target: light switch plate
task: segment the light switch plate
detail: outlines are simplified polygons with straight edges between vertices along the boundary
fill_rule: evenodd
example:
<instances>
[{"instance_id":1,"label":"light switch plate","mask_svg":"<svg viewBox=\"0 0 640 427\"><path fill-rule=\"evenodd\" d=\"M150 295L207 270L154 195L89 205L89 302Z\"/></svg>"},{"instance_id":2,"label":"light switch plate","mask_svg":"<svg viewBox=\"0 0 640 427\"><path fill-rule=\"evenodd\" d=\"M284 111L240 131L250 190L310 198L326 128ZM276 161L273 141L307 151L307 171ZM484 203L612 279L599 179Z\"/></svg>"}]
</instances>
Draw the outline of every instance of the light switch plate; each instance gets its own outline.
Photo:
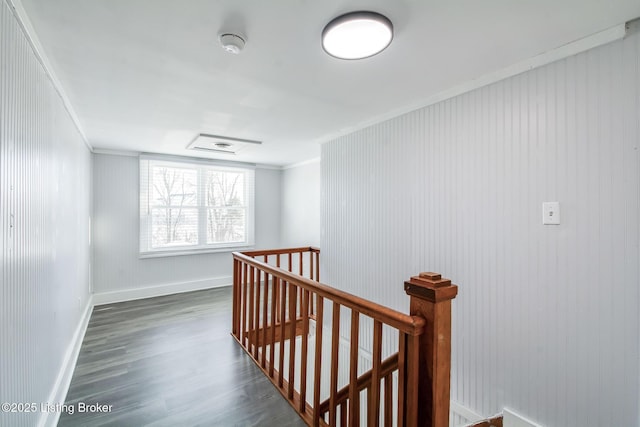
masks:
<instances>
[{"instance_id":1,"label":"light switch plate","mask_svg":"<svg viewBox=\"0 0 640 427\"><path fill-rule=\"evenodd\" d=\"M543 215L543 225L560 225L560 213L559 202L544 202L542 211Z\"/></svg>"}]
</instances>

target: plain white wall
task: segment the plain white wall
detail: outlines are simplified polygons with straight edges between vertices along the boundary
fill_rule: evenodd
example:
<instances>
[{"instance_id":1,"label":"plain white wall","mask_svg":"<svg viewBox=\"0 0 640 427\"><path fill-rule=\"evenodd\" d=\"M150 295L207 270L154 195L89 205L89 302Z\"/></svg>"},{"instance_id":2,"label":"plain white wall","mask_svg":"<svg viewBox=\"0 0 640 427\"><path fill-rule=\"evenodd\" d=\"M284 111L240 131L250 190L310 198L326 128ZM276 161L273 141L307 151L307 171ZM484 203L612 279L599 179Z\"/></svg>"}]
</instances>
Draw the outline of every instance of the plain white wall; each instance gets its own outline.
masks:
<instances>
[{"instance_id":1,"label":"plain white wall","mask_svg":"<svg viewBox=\"0 0 640 427\"><path fill-rule=\"evenodd\" d=\"M0 259L0 402L19 403L41 402L62 403L75 355L75 345L81 338L80 330L90 307L90 258L91 154L52 83L48 77L11 10L4 1L0 3ZM33 426L43 422L53 423L48 414L39 411L11 413L0 410L0 426Z\"/></svg>"},{"instance_id":2,"label":"plain white wall","mask_svg":"<svg viewBox=\"0 0 640 427\"><path fill-rule=\"evenodd\" d=\"M281 230L281 222L280 222L282 203L282 171L278 169L265 169L257 168L255 176L255 225L256 229L255 238L255 244L256 248L265 249L280 248Z\"/></svg>"},{"instance_id":3,"label":"plain white wall","mask_svg":"<svg viewBox=\"0 0 640 427\"><path fill-rule=\"evenodd\" d=\"M282 175L282 204L281 227L282 232L281 243L285 247L320 246L320 161L318 159L313 161L285 169Z\"/></svg>"},{"instance_id":4,"label":"plain white wall","mask_svg":"<svg viewBox=\"0 0 640 427\"><path fill-rule=\"evenodd\" d=\"M640 38L635 23L626 38L367 128L322 146L322 281L405 312L409 308L402 282L421 271L437 271L459 285L459 294L453 305L452 399L487 417L507 407L547 427L639 426L640 326ZM560 201L562 225L542 226L542 202ZM362 336L370 336L366 327L361 327Z\"/></svg>"},{"instance_id":5,"label":"plain white wall","mask_svg":"<svg viewBox=\"0 0 640 427\"><path fill-rule=\"evenodd\" d=\"M139 259L139 157L102 154L94 154L94 175L93 234L94 247L93 258L94 265L93 290L95 294L116 293L114 298L107 298L106 301L130 298L134 295L147 296L151 294L135 294L130 291L148 288L158 288L158 292L187 288L192 289L231 285L232 259L230 252ZM256 169L256 226L255 239L257 248L270 248L279 246L281 170Z\"/></svg>"}]
</instances>

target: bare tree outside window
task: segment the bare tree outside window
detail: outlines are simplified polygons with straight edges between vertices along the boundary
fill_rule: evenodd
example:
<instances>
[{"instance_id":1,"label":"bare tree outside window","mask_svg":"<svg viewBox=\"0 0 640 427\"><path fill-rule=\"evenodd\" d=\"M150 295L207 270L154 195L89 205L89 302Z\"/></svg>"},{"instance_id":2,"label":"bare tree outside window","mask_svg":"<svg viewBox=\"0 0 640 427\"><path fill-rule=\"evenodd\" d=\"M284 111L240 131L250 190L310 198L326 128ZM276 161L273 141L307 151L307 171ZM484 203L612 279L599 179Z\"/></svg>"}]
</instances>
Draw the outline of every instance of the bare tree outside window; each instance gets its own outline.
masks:
<instances>
[{"instance_id":1,"label":"bare tree outside window","mask_svg":"<svg viewBox=\"0 0 640 427\"><path fill-rule=\"evenodd\" d=\"M140 252L142 257L164 254L194 253L223 250L253 245L253 228L249 221L253 221L254 203L254 185L255 175L252 169L221 165L209 164L205 161L177 161L140 157Z\"/></svg>"},{"instance_id":2,"label":"bare tree outside window","mask_svg":"<svg viewBox=\"0 0 640 427\"><path fill-rule=\"evenodd\" d=\"M245 214L246 216L244 174L240 173L217 171L207 171L206 176L207 234L207 244L241 242L245 240Z\"/></svg>"},{"instance_id":3,"label":"bare tree outside window","mask_svg":"<svg viewBox=\"0 0 640 427\"><path fill-rule=\"evenodd\" d=\"M198 226L197 189L197 171L190 169L163 167L152 167L152 248L180 245L194 245L198 243Z\"/></svg>"}]
</instances>

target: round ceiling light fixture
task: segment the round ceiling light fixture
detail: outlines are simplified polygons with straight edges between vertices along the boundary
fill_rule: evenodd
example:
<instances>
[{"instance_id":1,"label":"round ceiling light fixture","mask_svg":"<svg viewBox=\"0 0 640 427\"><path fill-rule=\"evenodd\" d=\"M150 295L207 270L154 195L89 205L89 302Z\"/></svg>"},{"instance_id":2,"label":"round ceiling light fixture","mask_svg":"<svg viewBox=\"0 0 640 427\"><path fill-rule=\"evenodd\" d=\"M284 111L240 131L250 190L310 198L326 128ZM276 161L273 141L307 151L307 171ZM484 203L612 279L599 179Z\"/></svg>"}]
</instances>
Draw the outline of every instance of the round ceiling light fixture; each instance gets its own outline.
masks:
<instances>
[{"instance_id":1,"label":"round ceiling light fixture","mask_svg":"<svg viewBox=\"0 0 640 427\"><path fill-rule=\"evenodd\" d=\"M244 47L246 42L244 37L240 35L232 33L223 33L219 35L219 40L224 50L230 53L234 54L238 54L242 51Z\"/></svg>"},{"instance_id":2,"label":"round ceiling light fixture","mask_svg":"<svg viewBox=\"0 0 640 427\"><path fill-rule=\"evenodd\" d=\"M322 33L322 45L325 52L334 57L348 60L361 59L373 56L384 50L391 42L393 38L393 25L389 19L378 13L366 11L359 11L345 14L337 17L327 24Z\"/></svg>"}]
</instances>

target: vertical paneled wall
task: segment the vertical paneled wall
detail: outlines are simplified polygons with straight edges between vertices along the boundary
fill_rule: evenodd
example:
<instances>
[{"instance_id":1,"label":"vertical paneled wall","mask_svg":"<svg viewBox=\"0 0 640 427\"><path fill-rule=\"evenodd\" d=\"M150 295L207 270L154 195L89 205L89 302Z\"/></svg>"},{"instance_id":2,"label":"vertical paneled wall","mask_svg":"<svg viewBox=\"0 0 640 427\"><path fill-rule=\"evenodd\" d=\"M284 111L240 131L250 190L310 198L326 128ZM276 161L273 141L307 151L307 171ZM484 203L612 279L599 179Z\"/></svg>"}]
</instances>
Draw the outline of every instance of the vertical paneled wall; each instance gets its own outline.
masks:
<instances>
[{"instance_id":1,"label":"vertical paneled wall","mask_svg":"<svg viewBox=\"0 0 640 427\"><path fill-rule=\"evenodd\" d=\"M0 220L1 254L0 323L0 402L31 403L47 403L56 386L67 352L90 297L90 256L89 223L91 188L91 160L90 153L12 12L5 1L0 1ZM39 412L19 414L0 412L0 426L35 426L41 416Z\"/></svg>"},{"instance_id":2,"label":"vertical paneled wall","mask_svg":"<svg viewBox=\"0 0 640 427\"><path fill-rule=\"evenodd\" d=\"M368 128L325 144L322 150L322 218L323 282L405 311L409 305L402 286L405 279L421 271L438 271L460 286L453 308L452 400L485 416L510 408L546 426L639 426L640 198L640 34L632 27L625 39L522 74ZM560 201L561 226L542 225L542 202Z\"/></svg>"}]
</instances>

